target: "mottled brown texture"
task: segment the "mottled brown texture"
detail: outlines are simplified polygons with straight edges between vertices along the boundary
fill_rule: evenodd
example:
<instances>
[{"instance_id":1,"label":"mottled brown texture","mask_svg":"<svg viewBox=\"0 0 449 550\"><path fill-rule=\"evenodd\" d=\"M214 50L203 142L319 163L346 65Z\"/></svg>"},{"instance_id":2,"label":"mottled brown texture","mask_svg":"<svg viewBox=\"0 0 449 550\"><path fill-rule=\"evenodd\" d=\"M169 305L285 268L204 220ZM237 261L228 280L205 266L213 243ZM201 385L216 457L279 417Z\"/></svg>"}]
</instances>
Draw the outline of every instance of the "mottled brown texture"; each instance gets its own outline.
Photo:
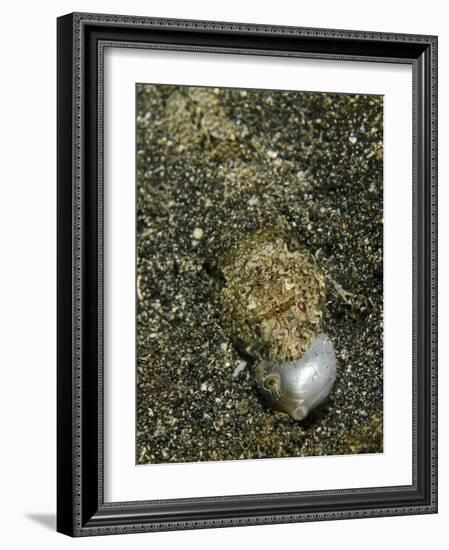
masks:
<instances>
[{"instance_id":1,"label":"mottled brown texture","mask_svg":"<svg viewBox=\"0 0 449 550\"><path fill-rule=\"evenodd\" d=\"M221 292L220 299L222 310L222 327L233 342L241 341L247 353L257 358L266 357L274 361L288 361L302 356L306 352L322 324L326 285L324 276L307 250L301 247L291 251L281 236L274 231L261 231L251 235L241 243L231 255L223 269L224 276L226 281Z\"/></svg>"}]
</instances>

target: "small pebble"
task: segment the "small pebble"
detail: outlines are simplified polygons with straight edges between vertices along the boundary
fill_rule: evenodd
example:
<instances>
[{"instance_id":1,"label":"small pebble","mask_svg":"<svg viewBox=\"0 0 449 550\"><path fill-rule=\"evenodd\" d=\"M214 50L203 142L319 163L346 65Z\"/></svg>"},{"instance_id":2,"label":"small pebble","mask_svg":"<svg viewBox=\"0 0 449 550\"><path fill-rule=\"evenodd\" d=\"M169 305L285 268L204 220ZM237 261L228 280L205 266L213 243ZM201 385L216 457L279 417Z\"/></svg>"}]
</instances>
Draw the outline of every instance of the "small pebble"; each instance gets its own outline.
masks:
<instances>
[{"instance_id":1,"label":"small pebble","mask_svg":"<svg viewBox=\"0 0 449 550\"><path fill-rule=\"evenodd\" d=\"M233 377L236 377L245 369L247 362L242 360L243 361L239 361L236 368L234 369L233 373Z\"/></svg>"},{"instance_id":2,"label":"small pebble","mask_svg":"<svg viewBox=\"0 0 449 550\"><path fill-rule=\"evenodd\" d=\"M197 240L201 240L204 234L203 230L201 228L197 227L196 227L193 232L193 238Z\"/></svg>"}]
</instances>

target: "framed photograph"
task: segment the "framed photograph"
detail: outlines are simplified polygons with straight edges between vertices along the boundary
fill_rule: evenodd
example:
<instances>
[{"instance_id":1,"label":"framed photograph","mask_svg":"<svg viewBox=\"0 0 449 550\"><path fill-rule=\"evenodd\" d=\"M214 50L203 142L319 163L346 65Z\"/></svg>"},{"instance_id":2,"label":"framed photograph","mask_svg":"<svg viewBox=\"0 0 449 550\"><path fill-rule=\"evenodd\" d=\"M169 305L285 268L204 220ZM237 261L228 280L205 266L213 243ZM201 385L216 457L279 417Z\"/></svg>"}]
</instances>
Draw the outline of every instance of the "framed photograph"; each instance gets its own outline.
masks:
<instances>
[{"instance_id":1,"label":"framed photograph","mask_svg":"<svg viewBox=\"0 0 449 550\"><path fill-rule=\"evenodd\" d=\"M58 532L77 536L429 513L437 512L437 37L431 36L177 20L76 13L58 18Z\"/></svg>"}]
</instances>

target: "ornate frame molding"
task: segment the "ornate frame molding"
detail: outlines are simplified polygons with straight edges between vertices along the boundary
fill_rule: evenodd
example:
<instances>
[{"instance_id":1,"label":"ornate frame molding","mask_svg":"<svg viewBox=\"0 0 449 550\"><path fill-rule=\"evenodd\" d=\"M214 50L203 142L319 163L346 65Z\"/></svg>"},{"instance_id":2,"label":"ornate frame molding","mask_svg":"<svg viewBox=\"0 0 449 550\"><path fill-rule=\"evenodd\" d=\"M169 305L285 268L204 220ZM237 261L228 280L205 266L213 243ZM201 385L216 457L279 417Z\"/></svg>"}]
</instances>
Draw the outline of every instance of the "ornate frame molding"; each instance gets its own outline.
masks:
<instances>
[{"instance_id":1,"label":"ornate frame molding","mask_svg":"<svg viewBox=\"0 0 449 550\"><path fill-rule=\"evenodd\" d=\"M437 38L432 36L258 25L77 13L58 19L58 531L75 536L81 536L166 530L187 529L429 513L437 512ZM103 413L102 406L103 241L102 165L103 153L103 58L104 46L149 48L259 55L290 56L412 64L414 121L413 182L414 205L413 302L413 393L426 399L425 404L414 398L414 445L413 484L409 487L395 487L302 493L289 493L234 497L115 503L104 503L102 472ZM261 513L256 502L284 501L295 497L310 500L310 506L296 504L296 511L280 513ZM89 340L86 329L93 319L86 316L86 302L96 299L96 342ZM203 517L191 507L196 504L206 508L214 503L223 505L222 517ZM149 35L148 41L121 39L123 34L137 29ZM96 430L87 430L83 420L87 410L97 414ZM200 44L177 43L176 31L205 42ZM165 517L151 511L162 504L172 506L173 512ZM96 102L97 120L88 122L84 112ZM171 42L150 39L152 30L162 32ZM323 499L336 504L335 511L325 511L320 504ZM96 214L85 212L88 200L96 202ZM88 248L84 237L87 232L95 238L95 246ZM331 42L339 44L340 53L325 51ZM215 42L225 35L227 43L218 47ZM73 130L68 138L66 129L69 125ZM86 365L96 364L88 373ZM242 40L251 47L241 47ZM93 344L98 352L93 358ZM240 43L229 46L233 39Z\"/></svg>"}]
</instances>

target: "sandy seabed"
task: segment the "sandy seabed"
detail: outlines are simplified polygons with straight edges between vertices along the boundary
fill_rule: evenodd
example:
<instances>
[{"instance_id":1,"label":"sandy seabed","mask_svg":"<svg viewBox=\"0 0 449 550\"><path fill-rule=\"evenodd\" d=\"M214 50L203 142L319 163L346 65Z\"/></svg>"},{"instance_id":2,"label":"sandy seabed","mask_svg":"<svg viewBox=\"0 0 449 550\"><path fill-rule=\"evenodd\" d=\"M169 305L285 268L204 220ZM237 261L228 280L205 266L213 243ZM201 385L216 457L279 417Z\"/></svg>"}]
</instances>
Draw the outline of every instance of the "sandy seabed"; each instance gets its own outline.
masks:
<instances>
[{"instance_id":1,"label":"sandy seabed","mask_svg":"<svg viewBox=\"0 0 449 550\"><path fill-rule=\"evenodd\" d=\"M383 446L383 97L323 93L220 89L138 84L137 91L137 437L136 460L139 464L382 452ZM328 400L300 423L265 406L256 390L251 362L240 355L222 329L220 305L220 260L247 235L280 222L288 224L298 242L311 252L327 280L325 330L332 338L338 359L337 379Z\"/></svg>"}]
</instances>

